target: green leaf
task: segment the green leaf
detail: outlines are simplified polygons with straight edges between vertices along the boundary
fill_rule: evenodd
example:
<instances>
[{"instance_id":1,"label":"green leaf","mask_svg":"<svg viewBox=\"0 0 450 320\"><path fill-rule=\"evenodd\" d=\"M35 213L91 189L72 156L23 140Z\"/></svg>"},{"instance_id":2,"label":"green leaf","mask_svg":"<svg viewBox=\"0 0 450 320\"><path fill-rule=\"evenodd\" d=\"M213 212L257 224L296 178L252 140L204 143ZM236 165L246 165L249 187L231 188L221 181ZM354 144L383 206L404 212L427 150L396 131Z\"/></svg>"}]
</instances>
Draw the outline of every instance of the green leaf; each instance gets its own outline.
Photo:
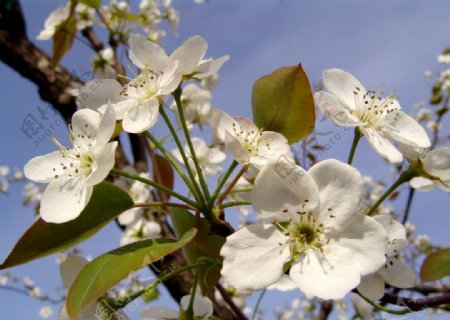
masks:
<instances>
[{"instance_id":1,"label":"green leaf","mask_svg":"<svg viewBox=\"0 0 450 320\"><path fill-rule=\"evenodd\" d=\"M185 245L193 239L196 234L196 229L191 229L178 241L171 239L155 239L139 241L114 250L104 254L98 257L84 267L75 280L68 292L66 304L68 315L73 318L86 306L99 298L115 285L125 278L132 272L136 271L153 262L177 250Z\"/></svg>"},{"instance_id":2,"label":"green leaf","mask_svg":"<svg viewBox=\"0 0 450 320\"><path fill-rule=\"evenodd\" d=\"M78 3L81 3L93 8L98 8L100 6L101 2L101 0L77 0Z\"/></svg>"},{"instance_id":3,"label":"green leaf","mask_svg":"<svg viewBox=\"0 0 450 320\"><path fill-rule=\"evenodd\" d=\"M450 275L450 248L445 248L447 249L442 249L434 252L428 255L424 261L421 267L420 274L421 280L424 282L436 281L442 278Z\"/></svg>"},{"instance_id":4,"label":"green leaf","mask_svg":"<svg viewBox=\"0 0 450 320\"><path fill-rule=\"evenodd\" d=\"M220 253L221 248L225 242L225 238L218 235L209 235L210 225L206 219L199 219L197 236L189 245L183 248L187 261L192 264L196 263L200 257L207 257L214 261L221 260ZM176 234L182 234L187 230L196 225L195 216L191 214L186 210L181 208L173 208L170 213ZM200 272L200 282L203 292L215 286L220 278L220 272L221 268L220 264L213 264L215 265L199 267L197 272Z\"/></svg>"},{"instance_id":5,"label":"green leaf","mask_svg":"<svg viewBox=\"0 0 450 320\"><path fill-rule=\"evenodd\" d=\"M268 131L275 131L284 135L288 140L289 144L294 143L305 137L313 131L315 124L315 111L312 92L308 79L301 65L293 66L283 67L268 75L262 77L255 82L252 92L252 105L254 122L258 127Z\"/></svg>"},{"instance_id":6,"label":"green leaf","mask_svg":"<svg viewBox=\"0 0 450 320\"><path fill-rule=\"evenodd\" d=\"M56 31L53 36L52 57L52 62L53 66L57 66L63 57L70 49L73 43L75 36L77 32L77 22L76 18L74 14L75 11L76 1L71 2L70 12L66 20L64 21L58 26Z\"/></svg>"},{"instance_id":7,"label":"green leaf","mask_svg":"<svg viewBox=\"0 0 450 320\"><path fill-rule=\"evenodd\" d=\"M88 204L79 217L71 221L59 224L49 223L39 219L26 231L16 244L11 252L0 268L3 269L22 264L35 259L63 250L83 241L92 236L105 225L117 216L131 207L133 202L128 193L118 187L106 182L104 182L94 187L91 199Z\"/></svg>"}]
</instances>

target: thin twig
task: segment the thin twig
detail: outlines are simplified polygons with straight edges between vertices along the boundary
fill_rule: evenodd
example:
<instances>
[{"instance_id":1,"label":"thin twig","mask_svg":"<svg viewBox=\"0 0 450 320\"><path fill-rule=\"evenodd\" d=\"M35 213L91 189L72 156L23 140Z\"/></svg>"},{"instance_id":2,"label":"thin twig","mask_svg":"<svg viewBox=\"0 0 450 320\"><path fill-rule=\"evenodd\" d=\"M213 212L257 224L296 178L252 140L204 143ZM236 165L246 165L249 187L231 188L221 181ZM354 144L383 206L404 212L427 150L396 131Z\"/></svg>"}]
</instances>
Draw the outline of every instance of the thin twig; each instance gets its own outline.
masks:
<instances>
[{"instance_id":1,"label":"thin twig","mask_svg":"<svg viewBox=\"0 0 450 320\"><path fill-rule=\"evenodd\" d=\"M236 305L225 289L221 284L217 284L216 287L224 300L236 315L237 319L242 320L247 320L247 317L243 314L242 310L238 307Z\"/></svg>"}]
</instances>

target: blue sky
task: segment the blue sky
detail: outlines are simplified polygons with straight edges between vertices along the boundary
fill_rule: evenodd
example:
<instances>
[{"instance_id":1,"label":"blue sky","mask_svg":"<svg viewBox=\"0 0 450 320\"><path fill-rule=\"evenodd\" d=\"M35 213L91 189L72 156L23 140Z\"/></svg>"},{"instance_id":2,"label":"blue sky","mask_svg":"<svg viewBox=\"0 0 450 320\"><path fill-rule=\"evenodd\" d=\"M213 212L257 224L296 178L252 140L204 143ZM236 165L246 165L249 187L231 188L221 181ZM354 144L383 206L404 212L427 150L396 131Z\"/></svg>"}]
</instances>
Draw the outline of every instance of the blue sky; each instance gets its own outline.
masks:
<instances>
[{"instance_id":1,"label":"blue sky","mask_svg":"<svg viewBox=\"0 0 450 320\"><path fill-rule=\"evenodd\" d=\"M169 32L163 43L169 52L190 36L199 34L209 42L208 55L215 57L227 54L231 57L220 72L220 82L214 93L214 105L230 113L251 117L251 88L256 79L282 66L302 63L313 85L319 83L323 69L333 67L342 68L354 74L368 88L377 89L384 83L386 92L395 91L404 109L410 111L414 102L428 99L430 91L424 80L424 70L428 69L435 73L445 68L437 63L436 56L450 44L450 1L322 1L263 1L211 0L201 6L189 1L175 0L174 4L181 14L181 24L175 36ZM22 167L30 158L53 150L53 146L47 138L37 144L20 130L24 118L29 114L36 114L36 106L42 105L35 86L0 63L0 94L2 98L3 115L0 119L0 165ZM416 224L418 233L429 233L436 244L449 245L448 236L442 226L448 225L448 195L438 190L428 193L417 193L411 215L412 222ZM0 258L4 258L22 233L33 221L32 209L21 207L21 186L13 186L8 196L0 195L2 222L0 236ZM58 268L52 256L10 270L17 276L30 275L45 292L61 286ZM42 304L29 298L0 290L0 319L36 319L39 308ZM21 1L27 22L29 38L34 38L42 28L45 19L62 1L46 0ZM379 177L389 178L383 161L362 140L353 164L364 174L373 174ZM87 254L97 255L118 246L118 232L112 224L82 246ZM318 122L318 129L334 130L342 134L342 139L335 143L326 156L345 160L350 147L352 135L326 121ZM91 54L81 45L77 44L73 53L62 61L68 69L87 70ZM263 303L267 308L286 305L296 294L284 295L268 294ZM63 137L67 135L64 127L48 121L45 125L51 136ZM48 52L51 42L38 42ZM159 304L169 305L171 301L165 300ZM448 128L448 117L443 125Z\"/></svg>"}]
</instances>

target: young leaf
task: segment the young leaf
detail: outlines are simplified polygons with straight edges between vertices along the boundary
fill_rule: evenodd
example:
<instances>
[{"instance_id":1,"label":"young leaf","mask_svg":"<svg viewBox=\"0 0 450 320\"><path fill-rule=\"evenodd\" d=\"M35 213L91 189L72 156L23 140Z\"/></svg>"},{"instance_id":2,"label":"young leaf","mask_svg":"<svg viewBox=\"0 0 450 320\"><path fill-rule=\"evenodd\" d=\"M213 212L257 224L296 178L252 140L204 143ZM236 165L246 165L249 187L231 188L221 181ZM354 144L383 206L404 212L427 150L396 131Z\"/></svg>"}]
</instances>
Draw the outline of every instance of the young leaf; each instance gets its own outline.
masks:
<instances>
[{"instance_id":1,"label":"young leaf","mask_svg":"<svg viewBox=\"0 0 450 320\"><path fill-rule=\"evenodd\" d=\"M268 131L275 131L284 135L288 140L289 144L294 143L305 137L313 131L315 123L315 111L312 92L308 79L301 65L293 66L283 67L268 75L262 77L255 82L252 92L252 106L254 122L258 127Z\"/></svg>"},{"instance_id":2,"label":"young leaf","mask_svg":"<svg viewBox=\"0 0 450 320\"><path fill-rule=\"evenodd\" d=\"M95 187L90 201L79 217L71 221L60 224L48 223L39 219L24 233L0 268L3 269L22 264L41 257L63 250L83 241L92 236L105 225L117 216L131 207L134 204L127 192L107 182L103 182Z\"/></svg>"},{"instance_id":3,"label":"young leaf","mask_svg":"<svg viewBox=\"0 0 450 320\"><path fill-rule=\"evenodd\" d=\"M197 227L198 231L196 238L187 246L182 248L189 263L195 263L199 257L208 257L215 261L220 260L220 250L225 242L225 238L218 235L209 235L210 227L209 223L204 219L200 219L199 223ZM170 213L176 234L182 234L187 230L196 225L195 216L191 214L186 210L181 208L173 208ZM200 284L204 293L206 289L214 287L220 279L220 265L215 265L213 266L205 266L198 268L198 272L200 272Z\"/></svg>"},{"instance_id":4,"label":"young leaf","mask_svg":"<svg viewBox=\"0 0 450 320\"><path fill-rule=\"evenodd\" d=\"M107 292L111 288L125 278L132 272L136 271L153 262L177 250L185 245L193 239L196 234L196 229L191 229L178 241L171 239L156 239L139 241L114 250L99 256L83 268L75 280L68 292L66 303L67 312L71 318L74 318L84 307L93 302Z\"/></svg>"},{"instance_id":5,"label":"young leaf","mask_svg":"<svg viewBox=\"0 0 450 320\"><path fill-rule=\"evenodd\" d=\"M76 18L74 14L76 3L77 2L72 0L69 15L65 21L64 21L58 26L56 31L53 36L52 57L52 62L53 66L57 66L63 57L70 49L73 43L75 36L77 32L77 22Z\"/></svg>"},{"instance_id":6,"label":"young leaf","mask_svg":"<svg viewBox=\"0 0 450 320\"><path fill-rule=\"evenodd\" d=\"M450 248L445 248L447 249L442 249L434 252L428 255L424 261L421 267L420 274L421 280L424 282L436 281L442 278L450 275Z\"/></svg>"},{"instance_id":7,"label":"young leaf","mask_svg":"<svg viewBox=\"0 0 450 320\"><path fill-rule=\"evenodd\" d=\"M154 180L160 183L166 187L172 190L173 190L174 184L174 171L169 161L164 157L160 155L156 154L155 155L155 164L153 164L158 170L159 175L157 180L155 176L154 175ZM166 200L170 199L170 194L165 193Z\"/></svg>"}]
</instances>

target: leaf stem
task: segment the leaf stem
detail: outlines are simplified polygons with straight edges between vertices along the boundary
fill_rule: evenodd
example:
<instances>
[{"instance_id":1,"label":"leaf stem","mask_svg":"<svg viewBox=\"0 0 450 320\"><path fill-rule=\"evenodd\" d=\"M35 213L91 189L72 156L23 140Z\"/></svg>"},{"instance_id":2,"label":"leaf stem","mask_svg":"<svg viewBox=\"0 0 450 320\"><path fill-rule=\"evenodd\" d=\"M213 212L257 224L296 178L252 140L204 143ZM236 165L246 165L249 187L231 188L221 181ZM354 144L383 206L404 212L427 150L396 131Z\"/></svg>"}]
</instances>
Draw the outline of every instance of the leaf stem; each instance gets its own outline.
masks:
<instances>
[{"instance_id":1,"label":"leaf stem","mask_svg":"<svg viewBox=\"0 0 450 320\"><path fill-rule=\"evenodd\" d=\"M217 202L217 206L219 206L220 207L222 203L225 198L230 192L233 188L242 175L246 172L249 166L250 165L246 165L242 167L242 169L236 175L230 183L225 190L218 198Z\"/></svg>"},{"instance_id":2,"label":"leaf stem","mask_svg":"<svg viewBox=\"0 0 450 320\"><path fill-rule=\"evenodd\" d=\"M352 164L355 152L360 139L361 139L362 135L358 127L356 127L354 131L354 137L350 152L347 163L350 165Z\"/></svg>"},{"instance_id":3,"label":"leaf stem","mask_svg":"<svg viewBox=\"0 0 450 320\"><path fill-rule=\"evenodd\" d=\"M185 197L182 195L160 184L148 179L139 176L134 174L130 173L117 169L112 169L111 172L113 174L127 178L139 181L145 184L146 184L163 191L167 193L192 206L193 207L200 209L197 203L190 199Z\"/></svg>"},{"instance_id":4,"label":"leaf stem","mask_svg":"<svg viewBox=\"0 0 450 320\"><path fill-rule=\"evenodd\" d=\"M191 155L193 161L198 175L201 186L207 202L209 201L210 197L209 190L207 186L201 169L191 140L189 130L187 126L182 105L181 98L182 90L179 86L173 93L174 98L177 106L177 109L180 120L186 139Z\"/></svg>"},{"instance_id":5,"label":"leaf stem","mask_svg":"<svg viewBox=\"0 0 450 320\"><path fill-rule=\"evenodd\" d=\"M369 299L360 293L358 291L358 293L364 300L375 308L379 310L390 314L401 315L407 314L413 312L413 311L407 308L406 308L399 310L394 310L383 307L385 306L380 305Z\"/></svg>"},{"instance_id":6,"label":"leaf stem","mask_svg":"<svg viewBox=\"0 0 450 320\"><path fill-rule=\"evenodd\" d=\"M255 308L251 318L251 320L255 320L258 313L258 310L261 302L267 290L265 288L261 293L259 297L255 306Z\"/></svg>"},{"instance_id":7,"label":"leaf stem","mask_svg":"<svg viewBox=\"0 0 450 320\"><path fill-rule=\"evenodd\" d=\"M391 193L401 185L406 182L410 181L413 177L417 176L418 174L416 169L410 166L408 169L401 173L397 180L393 183L385 193L377 200L375 204L373 204L367 213L367 215L372 216L375 211L384 201Z\"/></svg>"},{"instance_id":8,"label":"leaf stem","mask_svg":"<svg viewBox=\"0 0 450 320\"><path fill-rule=\"evenodd\" d=\"M117 299L112 302L116 310L123 308L128 304L137 298L143 295L147 294L155 288L161 283L183 272L200 267L210 264L210 262L203 261L205 262L201 262L194 264L185 266L174 270L168 269L171 271L167 273L164 271L162 276L159 276L157 280L152 283L144 288L128 296Z\"/></svg>"},{"instance_id":9,"label":"leaf stem","mask_svg":"<svg viewBox=\"0 0 450 320\"><path fill-rule=\"evenodd\" d=\"M219 195L220 192L227 180L234 170L238 165L238 163L237 161L233 161L233 162L227 170L223 176L220 180L210 199L208 203L208 208L212 209L214 202Z\"/></svg>"},{"instance_id":10,"label":"leaf stem","mask_svg":"<svg viewBox=\"0 0 450 320\"><path fill-rule=\"evenodd\" d=\"M183 180L188 188L192 193L196 199L197 201L201 203L201 198L199 198L195 188L192 182L191 181L185 174L181 168L178 163L162 144L150 133L150 132L146 131L144 133L147 138L156 146L171 164Z\"/></svg>"},{"instance_id":11,"label":"leaf stem","mask_svg":"<svg viewBox=\"0 0 450 320\"><path fill-rule=\"evenodd\" d=\"M177 146L179 150L185 166L190 178L195 190L193 194L196 199L199 199L202 204L203 205L207 204L206 203L202 193L196 179L195 175L190 167L188 160L183 147L171 122L165 111L163 106L159 106L159 111L172 135Z\"/></svg>"},{"instance_id":12,"label":"leaf stem","mask_svg":"<svg viewBox=\"0 0 450 320\"><path fill-rule=\"evenodd\" d=\"M233 202L228 202L224 204L221 205L221 208L225 208L239 206L245 205L249 205L253 204L249 201L235 201Z\"/></svg>"},{"instance_id":13,"label":"leaf stem","mask_svg":"<svg viewBox=\"0 0 450 320\"><path fill-rule=\"evenodd\" d=\"M146 207L175 207L182 208L195 211L198 211L198 208L185 204L169 202L145 202L141 203L136 203L132 206L133 208Z\"/></svg>"}]
</instances>

